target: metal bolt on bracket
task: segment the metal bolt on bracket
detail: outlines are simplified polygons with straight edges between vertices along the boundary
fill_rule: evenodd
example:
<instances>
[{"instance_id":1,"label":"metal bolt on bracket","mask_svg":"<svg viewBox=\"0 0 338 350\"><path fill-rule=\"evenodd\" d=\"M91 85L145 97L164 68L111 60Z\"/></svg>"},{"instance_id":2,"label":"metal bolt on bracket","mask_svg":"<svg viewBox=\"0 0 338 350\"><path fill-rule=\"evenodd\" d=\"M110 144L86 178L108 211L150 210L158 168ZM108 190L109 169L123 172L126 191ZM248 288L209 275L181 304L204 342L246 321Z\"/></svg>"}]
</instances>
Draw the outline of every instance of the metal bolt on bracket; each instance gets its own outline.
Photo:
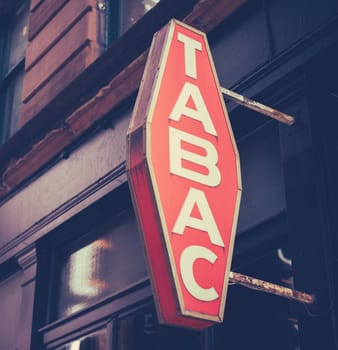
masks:
<instances>
[{"instance_id":1,"label":"metal bolt on bracket","mask_svg":"<svg viewBox=\"0 0 338 350\"><path fill-rule=\"evenodd\" d=\"M100 11L105 11L106 10L106 6L105 2L100 2L102 1L98 2L97 6Z\"/></svg>"}]
</instances>

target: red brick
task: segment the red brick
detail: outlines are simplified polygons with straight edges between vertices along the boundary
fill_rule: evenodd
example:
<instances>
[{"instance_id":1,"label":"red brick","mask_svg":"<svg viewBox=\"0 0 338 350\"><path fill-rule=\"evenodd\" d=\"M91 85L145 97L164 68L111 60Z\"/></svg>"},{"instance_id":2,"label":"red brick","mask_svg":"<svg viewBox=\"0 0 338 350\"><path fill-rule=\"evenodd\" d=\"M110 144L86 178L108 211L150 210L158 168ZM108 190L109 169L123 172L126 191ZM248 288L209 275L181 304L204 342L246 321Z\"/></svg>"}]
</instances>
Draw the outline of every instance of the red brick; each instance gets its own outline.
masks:
<instances>
[{"instance_id":1,"label":"red brick","mask_svg":"<svg viewBox=\"0 0 338 350\"><path fill-rule=\"evenodd\" d=\"M93 45L83 47L74 57L73 57L37 92L22 108L20 117L22 126L36 115L76 78L80 75L85 68L99 56L99 49Z\"/></svg>"},{"instance_id":2,"label":"red brick","mask_svg":"<svg viewBox=\"0 0 338 350\"><path fill-rule=\"evenodd\" d=\"M30 69L33 64L34 64L64 35L69 31L84 14L87 10L88 12L91 8L88 0L72 0L67 3L51 20L46 25L28 45L26 52L26 70Z\"/></svg>"},{"instance_id":3,"label":"red brick","mask_svg":"<svg viewBox=\"0 0 338 350\"><path fill-rule=\"evenodd\" d=\"M30 11L33 12L37 9L37 7L45 0L31 0L30 5Z\"/></svg>"},{"instance_id":4,"label":"red brick","mask_svg":"<svg viewBox=\"0 0 338 350\"><path fill-rule=\"evenodd\" d=\"M31 41L56 14L65 4L68 0L44 0L38 8L32 6L38 5L38 1L34 1L30 8L35 8L35 11L31 13L29 27L28 39ZM76 0L70 0L73 1L78 1Z\"/></svg>"},{"instance_id":5,"label":"red brick","mask_svg":"<svg viewBox=\"0 0 338 350\"><path fill-rule=\"evenodd\" d=\"M40 59L36 65L26 72L23 85L22 97L24 102L26 102L50 79L58 72L67 61L71 59L73 55L74 55L85 46L90 45L89 31L90 13L86 13L76 25L59 41Z\"/></svg>"}]
</instances>

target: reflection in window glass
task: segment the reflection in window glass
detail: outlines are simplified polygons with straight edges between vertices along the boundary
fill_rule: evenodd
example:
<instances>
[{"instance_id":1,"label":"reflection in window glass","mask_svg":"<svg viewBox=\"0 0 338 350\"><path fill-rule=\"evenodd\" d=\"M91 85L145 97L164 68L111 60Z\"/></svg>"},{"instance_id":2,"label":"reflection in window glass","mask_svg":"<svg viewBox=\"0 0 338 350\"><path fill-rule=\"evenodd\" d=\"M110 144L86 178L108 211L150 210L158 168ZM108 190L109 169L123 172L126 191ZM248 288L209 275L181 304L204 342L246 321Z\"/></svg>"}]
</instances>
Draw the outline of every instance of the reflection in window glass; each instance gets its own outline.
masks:
<instances>
[{"instance_id":1,"label":"reflection in window glass","mask_svg":"<svg viewBox=\"0 0 338 350\"><path fill-rule=\"evenodd\" d=\"M124 0L120 2L121 10L121 14L120 35L132 26L132 25L136 23L139 18L140 18L147 12L157 4L160 0L141 0L143 1L137 0L138 1L132 0Z\"/></svg>"},{"instance_id":2,"label":"reflection in window glass","mask_svg":"<svg viewBox=\"0 0 338 350\"><path fill-rule=\"evenodd\" d=\"M124 290L131 286L141 282L147 278L147 273L146 266L134 216L131 212L122 217L118 224L111 222L101 225L93 234L100 233L100 237L79 249L74 252L67 253L61 257L61 261L59 267L59 283L56 285L59 290L58 297L58 308L54 314L55 318L65 317L81 310L99 300L107 296Z\"/></svg>"},{"instance_id":3,"label":"reflection in window glass","mask_svg":"<svg viewBox=\"0 0 338 350\"><path fill-rule=\"evenodd\" d=\"M118 345L117 349L120 350L174 350L184 350L191 349L198 350L202 348L201 343L200 332L195 331L159 325L154 308L150 306L136 313L120 319L118 323L118 332L117 337Z\"/></svg>"},{"instance_id":4,"label":"reflection in window glass","mask_svg":"<svg viewBox=\"0 0 338 350\"><path fill-rule=\"evenodd\" d=\"M76 340L64 346L60 347L54 350L106 350L107 338L107 334L105 330L101 330L103 331L96 332Z\"/></svg>"},{"instance_id":5,"label":"reflection in window glass","mask_svg":"<svg viewBox=\"0 0 338 350\"><path fill-rule=\"evenodd\" d=\"M14 68L24 57L28 39L28 25L29 7L29 3L25 2L23 6L19 8L15 16L12 27L9 33L9 47L8 62L6 72L8 72Z\"/></svg>"}]
</instances>

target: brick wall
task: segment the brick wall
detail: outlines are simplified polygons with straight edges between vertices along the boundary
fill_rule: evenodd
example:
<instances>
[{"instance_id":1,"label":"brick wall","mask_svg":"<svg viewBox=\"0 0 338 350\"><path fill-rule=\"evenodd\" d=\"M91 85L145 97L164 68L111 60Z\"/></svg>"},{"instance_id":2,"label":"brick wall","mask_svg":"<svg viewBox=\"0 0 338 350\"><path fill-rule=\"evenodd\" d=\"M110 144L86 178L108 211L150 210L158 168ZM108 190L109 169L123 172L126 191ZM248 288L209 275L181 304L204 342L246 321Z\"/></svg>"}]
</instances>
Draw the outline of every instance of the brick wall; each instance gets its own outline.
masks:
<instances>
[{"instance_id":1,"label":"brick wall","mask_svg":"<svg viewBox=\"0 0 338 350\"><path fill-rule=\"evenodd\" d=\"M100 26L103 14L96 9L96 0L32 0L31 5L31 11L29 27L29 42L26 52L25 75L22 96L24 104L21 114L21 121L22 125L31 119L54 98L100 55L103 48Z\"/></svg>"}]
</instances>

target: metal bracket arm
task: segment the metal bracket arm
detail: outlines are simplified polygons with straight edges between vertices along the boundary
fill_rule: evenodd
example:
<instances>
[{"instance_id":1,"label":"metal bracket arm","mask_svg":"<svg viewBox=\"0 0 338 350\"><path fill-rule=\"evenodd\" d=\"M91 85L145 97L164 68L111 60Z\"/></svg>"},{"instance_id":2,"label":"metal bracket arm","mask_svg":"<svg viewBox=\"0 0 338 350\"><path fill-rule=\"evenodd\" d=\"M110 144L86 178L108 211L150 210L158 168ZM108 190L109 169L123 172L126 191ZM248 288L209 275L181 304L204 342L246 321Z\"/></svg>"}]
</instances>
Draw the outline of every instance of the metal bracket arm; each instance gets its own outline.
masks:
<instances>
[{"instance_id":1,"label":"metal bracket arm","mask_svg":"<svg viewBox=\"0 0 338 350\"><path fill-rule=\"evenodd\" d=\"M231 100L237 103L255 111L274 119L280 122L290 125L294 124L294 118L291 116L282 112L272 108L263 104L250 99L223 87L220 87L222 94L226 96Z\"/></svg>"},{"instance_id":2,"label":"metal bracket arm","mask_svg":"<svg viewBox=\"0 0 338 350\"><path fill-rule=\"evenodd\" d=\"M310 294L298 291L279 285L275 284L252 277L235 272L230 272L229 279L231 283L239 284L249 288L268 293L283 297L303 303L308 304L313 304L315 300L314 296Z\"/></svg>"}]
</instances>

